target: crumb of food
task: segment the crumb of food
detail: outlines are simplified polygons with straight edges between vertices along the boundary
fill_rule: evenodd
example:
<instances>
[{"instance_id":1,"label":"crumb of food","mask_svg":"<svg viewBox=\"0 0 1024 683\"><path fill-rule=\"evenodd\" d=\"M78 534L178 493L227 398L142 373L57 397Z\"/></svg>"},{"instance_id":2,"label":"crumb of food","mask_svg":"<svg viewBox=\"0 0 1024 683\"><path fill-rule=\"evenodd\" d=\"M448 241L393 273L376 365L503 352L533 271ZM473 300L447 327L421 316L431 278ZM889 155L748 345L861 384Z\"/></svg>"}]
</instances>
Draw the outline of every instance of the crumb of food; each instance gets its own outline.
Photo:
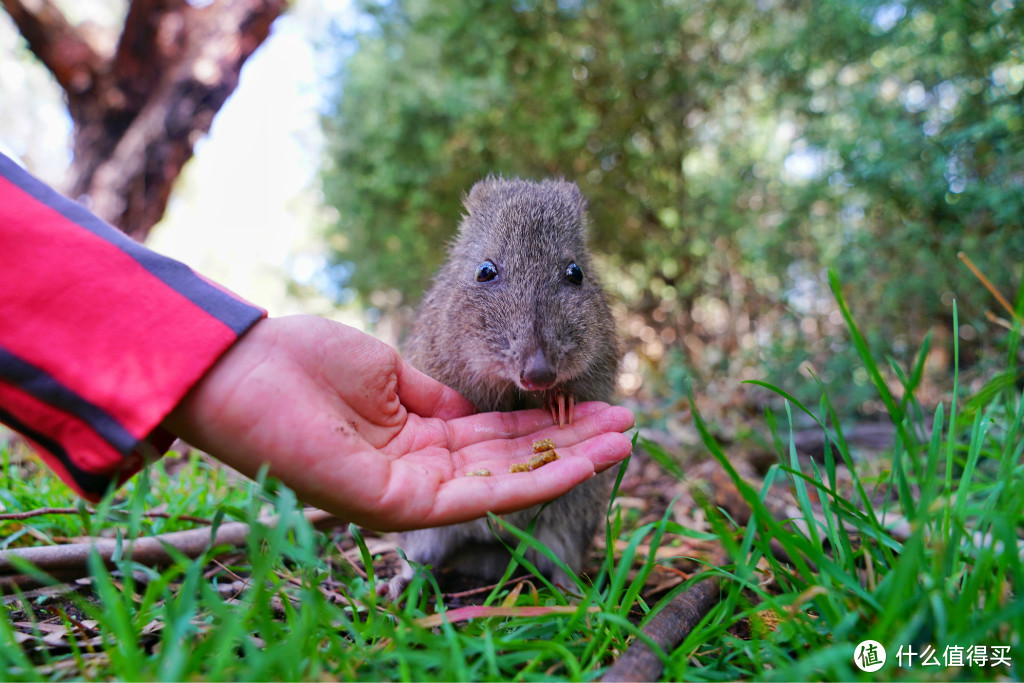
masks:
<instances>
[{"instance_id":1,"label":"crumb of food","mask_svg":"<svg viewBox=\"0 0 1024 683\"><path fill-rule=\"evenodd\" d=\"M539 453L530 459L528 463L529 470L532 470L554 461L559 457L553 449L549 449Z\"/></svg>"},{"instance_id":2,"label":"crumb of food","mask_svg":"<svg viewBox=\"0 0 1024 683\"><path fill-rule=\"evenodd\" d=\"M539 440L533 443L532 446L533 453L541 453L546 451L553 450L555 446L553 441L550 437L545 439Z\"/></svg>"},{"instance_id":3,"label":"crumb of food","mask_svg":"<svg viewBox=\"0 0 1024 683\"><path fill-rule=\"evenodd\" d=\"M532 457L525 463L514 463L509 466L509 472L522 472L531 471L547 464L559 458L558 454L553 449L549 449L538 453Z\"/></svg>"},{"instance_id":4,"label":"crumb of food","mask_svg":"<svg viewBox=\"0 0 1024 683\"><path fill-rule=\"evenodd\" d=\"M475 477L480 476L484 477L491 476L490 470L486 469L479 469L470 471L465 474L466 477Z\"/></svg>"}]
</instances>

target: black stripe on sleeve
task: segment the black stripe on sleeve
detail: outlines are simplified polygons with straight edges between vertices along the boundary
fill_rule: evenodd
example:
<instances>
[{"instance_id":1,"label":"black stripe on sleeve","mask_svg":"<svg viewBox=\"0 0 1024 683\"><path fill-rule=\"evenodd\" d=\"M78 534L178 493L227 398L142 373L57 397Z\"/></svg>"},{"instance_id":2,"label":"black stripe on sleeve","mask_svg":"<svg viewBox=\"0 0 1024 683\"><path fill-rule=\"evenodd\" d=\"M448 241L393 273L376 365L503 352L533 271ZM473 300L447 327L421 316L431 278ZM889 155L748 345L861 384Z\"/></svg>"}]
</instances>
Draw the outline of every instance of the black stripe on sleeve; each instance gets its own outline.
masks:
<instances>
[{"instance_id":1,"label":"black stripe on sleeve","mask_svg":"<svg viewBox=\"0 0 1024 683\"><path fill-rule=\"evenodd\" d=\"M112 416L103 409L76 393L45 371L0 347L0 378L43 403L57 408L79 419L87 425L121 454L127 456L134 450L138 440L134 437Z\"/></svg>"},{"instance_id":2,"label":"black stripe on sleeve","mask_svg":"<svg viewBox=\"0 0 1024 683\"><path fill-rule=\"evenodd\" d=\"M69 457L66 451L60 443L45 435L30 428L5 410L0 407L0 421L33 441L57 458L68 474L84 493L91 496L102 496L110 488L112 477L87 472L78 467Z\"/></svg>"}]
</instances>

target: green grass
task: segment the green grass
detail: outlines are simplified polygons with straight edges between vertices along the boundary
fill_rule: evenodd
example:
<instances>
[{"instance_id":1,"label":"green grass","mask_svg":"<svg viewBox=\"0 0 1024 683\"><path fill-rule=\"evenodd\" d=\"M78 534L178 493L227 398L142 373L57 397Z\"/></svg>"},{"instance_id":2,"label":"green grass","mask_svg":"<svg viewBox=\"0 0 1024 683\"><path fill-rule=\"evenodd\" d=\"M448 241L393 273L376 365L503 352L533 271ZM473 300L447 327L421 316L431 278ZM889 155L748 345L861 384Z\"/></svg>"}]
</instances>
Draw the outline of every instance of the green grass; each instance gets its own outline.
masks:
<instances>
[{"instance_id":1,"label":"green grass","mask_svg":"<svg viewBox=\"0 0 1024 683\"><path fill-rule=\"evenodd\" d=\"M12 461L11 448L0 446L0 512L19 512L44 508L76 508L79 513L47 515L16 523L0 521L0 549L22 545L39 545L42 539L111 535L120 532L129 537L158 534L193 528L197 525L189 518L211 519L218 513L243 520L258 489L238 481L238 477L194 454L187 457L171 454L151 465L92 508L76 496L38 461ZM172 477L166 471L172 464L176 467Z\"/></svg>"},{"instance_id":2,"label":"green grass","mask_svg":"<svg viewBox=\"0 0 1024 683\"><path fill-rule=\"evenodd\" d=\"M94 514L52 515L16 524L0 522L0 545L41 544L41 538L158 533L192 526L182 515L221 520L252 520L271 511L284 517L274 528L255 524L246 548L215 566L209 556L178 561L159 571L121 561L113 572L93 562L89 587L59 598L13 595L0 622L0 677L17 680L82 678L241 680L593 680L611 664L650 618L695 578L648 605L642 589L654 568L653 549L683 537L720 540L729 562L712 570L721 578L721 600L677 649L663 654L665 680L1021 679L1024 658L1021 539L1024 514L1024 401L1017 387L1020 332L1008 334L1007 366L971 397L961 397L955 378L950 401L928 411L915 400L928 340L912 367L880 366L868 350L836 282L832 284L864 366L897 429L891 456L879 463L863 462L846 440L829 394L844 388L822 386L819 405L809 407L792 398L785 387L756 383L784 399L784 410L765 415L780 456L758 488L741 479L700 415L693 416L707 451L730 475L753 514L743 527L705 501L711 534L684 529L669 514L645 524L618 507L607 518L607 553L598 574L579 586L580 599L571 603L541 580L496 588L476 612L452 610L441 617L432 605L439 590L430 573L419 573L407 596L394 605L376 599L370 552L357 528L326 534L310 528L289 490L271 483L238 483L194 457L172 478L160 464L103 502ZM7 512L75 503L48 474L24 477L25 468L1 450L0 501ZM897 665L898 647L935 648L940 661L947 647L1010 646L1011 666L928 667L915 656L909 668ZM76 634L59 648L17 642L12 621L41 620L46 613ZM790 436L796 411L820 424L827 445L820 462L798 457ZM864 674L852 665L857 642L876 639L889 650L883 670ZM775 519L766 503L779 483L792 489L799 514L792 520ZM362 549L369 577L339 560L336 544L351 539ZM643 444L666 469L685 474L679 455ZM527 533L518 531L517 562L529 568L525 549L547 552ZM885 378L897 377L904 390L894 395ZM245 590L221 589L242 579ZM145 517L154 508L168 517ZM98 622L86 633L77 624Z\"/></svg>"}]
</instances>

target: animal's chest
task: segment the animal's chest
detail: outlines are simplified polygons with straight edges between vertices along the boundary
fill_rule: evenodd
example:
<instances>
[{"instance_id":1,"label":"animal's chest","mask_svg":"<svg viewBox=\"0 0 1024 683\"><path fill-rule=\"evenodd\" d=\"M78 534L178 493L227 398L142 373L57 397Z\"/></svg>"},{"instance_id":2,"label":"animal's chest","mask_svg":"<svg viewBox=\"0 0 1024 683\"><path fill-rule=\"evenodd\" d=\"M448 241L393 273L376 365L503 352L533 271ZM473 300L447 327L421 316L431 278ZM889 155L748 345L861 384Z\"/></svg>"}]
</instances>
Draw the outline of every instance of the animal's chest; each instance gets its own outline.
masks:
<instances>
[{"instance_id":1,"label":"animal's chest","mask_svg":"<svg viewBox=\"0 0 1024 683\"><path fill-rule=\"evenodd\" d=\"M513 384L509 383L503 386L483 387L472 384L465 384L460 391L482 412L488 412L495 411L504 412L545 407L543 394L524 392Z\"/></svg>"}]
</instances>

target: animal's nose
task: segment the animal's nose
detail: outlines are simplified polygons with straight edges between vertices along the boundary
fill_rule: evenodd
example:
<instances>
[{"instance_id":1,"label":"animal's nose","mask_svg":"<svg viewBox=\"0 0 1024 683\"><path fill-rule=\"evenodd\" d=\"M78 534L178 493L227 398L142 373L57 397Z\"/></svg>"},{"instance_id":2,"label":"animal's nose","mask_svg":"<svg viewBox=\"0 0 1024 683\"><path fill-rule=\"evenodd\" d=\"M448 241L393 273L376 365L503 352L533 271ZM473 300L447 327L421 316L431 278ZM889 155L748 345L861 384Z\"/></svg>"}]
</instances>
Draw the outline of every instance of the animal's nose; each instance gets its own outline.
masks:
<instances>
[{"instance_id":1,"label":"animal's nose","mask_svg":"<svg viewBox=\"0 0 1024 683\"><path fill-rule=\"evenodd\" d=\"M557 374L550 366L542 351L539 347L536 352L528 358L521 374L521 382L523 387L529 391L542 391L551 388L556 382Z\"/></svg>"}]
</instances>

